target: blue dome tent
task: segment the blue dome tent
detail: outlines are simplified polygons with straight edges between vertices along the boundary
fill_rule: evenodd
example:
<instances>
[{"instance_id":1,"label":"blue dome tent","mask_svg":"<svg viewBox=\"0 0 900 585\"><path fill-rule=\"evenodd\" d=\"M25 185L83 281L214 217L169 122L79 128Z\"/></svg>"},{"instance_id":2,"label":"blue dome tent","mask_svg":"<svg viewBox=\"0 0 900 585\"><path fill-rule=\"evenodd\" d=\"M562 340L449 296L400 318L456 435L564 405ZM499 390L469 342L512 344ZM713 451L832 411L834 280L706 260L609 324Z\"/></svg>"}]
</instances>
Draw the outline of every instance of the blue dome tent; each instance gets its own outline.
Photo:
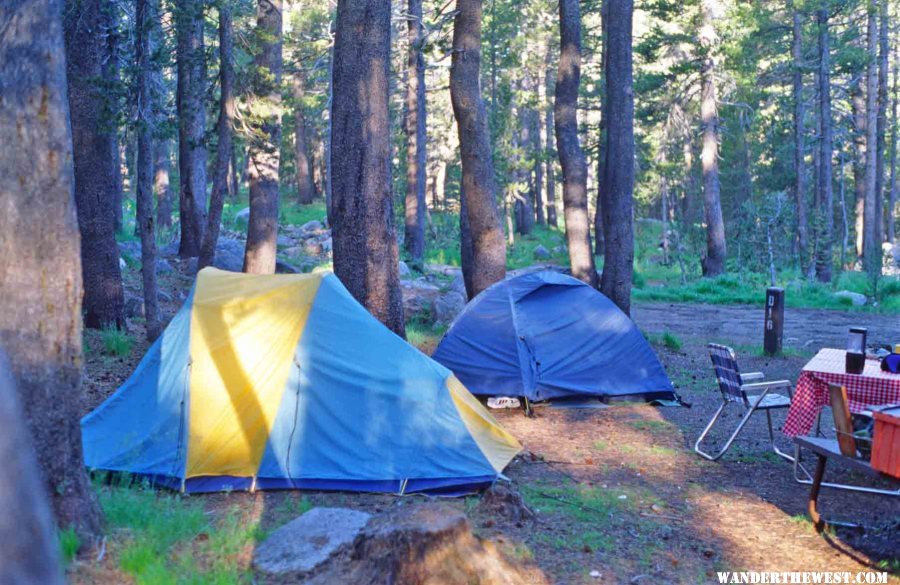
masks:
<instances>
[{"instance_id":1,"label":"blue dome tent","mask_svg":"<svg viewBox=\"0 0 900 585\"><path fill-rule=\"evenodd\" d=\"M369 314L331 273L256 276L206 268L199 273L193 292L131 376L118 391L81 421L85 463L89 469L128 473L185 492L270 489L312 489L395 493L464 493L490 485L521 448L517 441L504 430L451 372L412 347Z\"/></svg>"},{"instance_id":2,"label":"blue dome tent","mask_svg":"<svg viewBox=\"0 0 900 585\"><path fill-rule=\"evenodd\" d=\"M523 275L496 283L472 300L453 323L434 353L433 358L450 369L473 394L485 396L518 396L533 401L563 398L597 397L602 400L678 401L671 383L653 350L633 322L605 296L577 279L557 272L543 271Z\"/></svg>"}]
</instances>

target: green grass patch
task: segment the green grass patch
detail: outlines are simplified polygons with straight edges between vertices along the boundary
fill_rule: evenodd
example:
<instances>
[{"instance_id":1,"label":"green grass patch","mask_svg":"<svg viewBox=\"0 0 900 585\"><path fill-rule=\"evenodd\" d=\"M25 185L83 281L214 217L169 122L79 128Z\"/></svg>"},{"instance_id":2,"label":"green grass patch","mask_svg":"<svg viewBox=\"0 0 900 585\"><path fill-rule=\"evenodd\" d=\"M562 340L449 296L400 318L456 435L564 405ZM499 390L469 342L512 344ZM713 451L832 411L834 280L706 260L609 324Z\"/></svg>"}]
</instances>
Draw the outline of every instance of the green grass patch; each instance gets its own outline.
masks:
<instances>
[{"instance_id":1,"label":"green grass patch","mask_svg":"<svg viewBox=\"0 0 900 585\"><path fill-rule=\"evenodd\" d=\"M106 326L101 330L100 335L104 354L119 357L127 355L131 352L134 341L130 334L113 326Z\"/></svg>"},{"instance_id":2,"label":"green grass patch","mask_svg":"<svg viewBox=\"0 0 900 585\"><path fill-rule=\"evenodd\" d=\"M65 564L68 565L75 557L81 545L79 538L73 527L70 527L59 531L58 536L61 556Z\"/></svg>"},{"instance_id":3,"label":"green grass patch","mask_svg":"<svg viewBox=\"0 0 900 585\"><path fill-rule=\"evenodd\" d=\"M683 345L681 339L676 335L667 331L662 334L662 342L664 346L668 349L672 351L680 351Z\"/></svg>"},{"instance_id":4,"label":"green grass patch","mask_svg":"<svg viewBox=\"0 0 900 585\"><path fill-rule=\"evenodd\" d=\"M668 422L655 420L636 420L628 423L633 429L640 431L645 431L653 433L660 433L669 431L672 425Z\"/></svg>"},{"instance_id":5,"label":"green grass patch","mask_svg":"<svg viewBox=\"0 0 900 585\"><path fill-rule=\"evenodd\" d=\"M120 569L131 576L138 585L159 585L177 583L187 583L199 585L235 585L252 583L252 572L241 559L245 559L247 550L266 536L257 518L249 518L237 505L216 516L205 513L201 499L182 498L179 494L160 493L141 487L111 487L100 490L99 497L110 531L110 537L119 540L121 544L116 547ZM285 498L276 515L296 516L312 507L305 498Z\"/></svg>"}]
</instances>

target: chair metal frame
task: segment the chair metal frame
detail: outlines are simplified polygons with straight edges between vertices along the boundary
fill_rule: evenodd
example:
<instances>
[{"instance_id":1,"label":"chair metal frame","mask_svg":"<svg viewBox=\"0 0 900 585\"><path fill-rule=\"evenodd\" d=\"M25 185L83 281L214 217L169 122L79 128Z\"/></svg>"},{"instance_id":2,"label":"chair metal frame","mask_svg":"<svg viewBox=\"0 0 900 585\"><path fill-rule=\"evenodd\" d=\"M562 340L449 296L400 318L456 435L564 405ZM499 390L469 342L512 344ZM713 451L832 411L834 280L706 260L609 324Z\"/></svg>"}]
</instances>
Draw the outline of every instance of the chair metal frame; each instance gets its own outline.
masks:
<instances>
[{"instance_id":1,"label":"chair metal frame","mask_svg":"<svg viewBox=\"0 0 900 585\"><path fill-rule=\"evenodd\" d=\"M791 382L787 380L765 381L764 373L758 372L740 374L734 350L727 346L711 343L708 347L723 401L694 444L694 452L711 461L719 460L730 448L753 414L759 409L766 412L770 441L773 451L782 458L794 462L795 457L779 449L776 443L771 415L771 410L789 407L793 391ZM744 415L736 428L718 453L711 454L701 449L701 444L725 410L731 404L738 404L744 411ZM781 396L770 392L784 387L788 393L788 402L778 401L770 404L766 403L767 396ZM747 395L756 391L763 391L758 395Z\"/></svg>"}]
</instances>

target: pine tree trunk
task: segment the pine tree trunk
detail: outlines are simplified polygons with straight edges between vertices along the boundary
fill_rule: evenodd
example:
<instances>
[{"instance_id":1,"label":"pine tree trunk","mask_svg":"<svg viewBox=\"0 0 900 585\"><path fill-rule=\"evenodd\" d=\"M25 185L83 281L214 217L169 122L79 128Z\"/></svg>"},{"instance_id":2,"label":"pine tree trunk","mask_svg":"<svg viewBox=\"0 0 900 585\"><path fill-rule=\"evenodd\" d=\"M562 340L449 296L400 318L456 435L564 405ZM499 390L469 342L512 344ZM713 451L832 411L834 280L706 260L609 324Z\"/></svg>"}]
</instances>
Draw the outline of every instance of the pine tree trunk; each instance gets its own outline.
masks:
<instances>
[{"instance_id":1,"label":"pine tree trunk","mask_svg":"<svg viewBox=\"0 0 900 585\"><path fill-rule=\"evenodd\" d=\"M171 163L170 158L171 146L169 140L164 139L155 141L153 149L155 159L154 168L154 189L156 196L156 206L157 224L159 228L170 228L172 224L172 197L170 189L170 169Z\"/></svg>"},{"instance_id":2,"label":"pine tree trunk","mask_svg":"<svg viewBox=\"0 0 900 585\"><path fill-rule=\"evenodd\" d=\"M881 246L884 241L885 229L884 225L885 221L884 205L885 201L885 172L887 125L888 84L889 66L889 39L888 0L872 0L878 2L879 14L878 88L876 128L877 144L876 162L875 239L880 262L882 253Z\"/></svg>"},{"instance_id":3,"label":"pine tree trunk","mask_svg":"<svg viewBox=\"0 0 900 585\"><path fill-rule=\"evenodd\" d=\"M75 195L81 239L82 266L83 272L85 325L90 328L110 326L124 328L124 294L115 234L114 200L117 157L113 158L115 137L109 131L107 97L98 81L102 75L107 49L105 38L97 33L104 21L102 0L68 0L66 7L66 60L75 174Z\"/></svg>"},{"instance_id":4,"label":"pine tree trunk","mask_svg":"<svg viewBox=\"0 0 900 585\"><path fill-rule=\"evenodd\" d=\"M473 281L473 277L475 272L473 268L473 249L471 232L469 227L468 214L465 196L461 189L460 194L460 243L461 265L463 278L468 300L470 300L476 296L475 285Z\"/></svg>"},{"instance_id":5,"label":"pine tree trunk","mask_svg":"<svg viewBox=\"0 0 900 585\"><path fill-rule=\"evenodd\" d=\"M159 336L161 327L159 311L156 267L157 259L156 231L155 227L153 181L154 175L153 135L155 128L155 118L152 88L153 49L151 39L156 8L154 0L136 0L135 17L135 36L137 104L136 221L141 242L142 282L143 288L145 327L147 339L152 342Z\"/></svg>"},{"instance_id":6,"label":"pine tree trunk","mask_svg":"<svg viewBox=\"0 0 900 585\"><path fill-rule=\"evenodd\" d=\"M704 276L715 276L725 273L726 245L721 203L718 161L719 151L719 124L716 82L716 63L720 41L715 27L723 11L720 0L701 0L702 25L699 38L703 55L701 70L702 81L701 102L701 114L703 130L703 146L701 156L702 162L704 201L707 237L707 255L702 261Z\"/></svg>"},{"instance_id":7,"label":"pine tree trunk","mask_svg":"<svg viewBox=\"0 0 900 585\"><path fill-rule=\"evenodd\" d=\"M602 209L605 244L605 259L601 282L601 291L625 313L630 315L630 300L633 272L634 241L633 236L633 192L635 175L634 160L635 155L632 41L633 2L629 0L610 0L608 11L608 32L606 69L605 73L608 121Z\"/></svg>"},{"instance_id":8,"label":"pine tree trunk","mask_svg":"<svg viewBox=\"0 0 900 585\"><path fill-rule=\"evenodd\" d=\"M805 132L804 128L805 112L805 103L803 97L803 74L802 23L800 14L791 2L793 11L792 40L794 118L794 169L795 175L794 190L796 209L797 233L801 272L806 274L808 262L810 264L807 220L805 150Z\"/></svg>"},{"instance_id":9,"label":"pine tree trunk","mask_svg":"<svg viewBox=\"0 0 900 585\"><path fill-rule=\"evenodd\" d=\"M515 111L515 117L520 121L518 131L514 130L514 151L520 154L516 162L514 179L517 186L514 196L514 206L515 232L526 236L533 231L535 218L533 198L533 183L531 175L531 168L528 164L528 149L531 145L531 125L529 119L530 111L520 106Z\"/></svg>"},{"instance_id":10,"label":"pine tree trunk","mask_svg":"<svg viewBox=\"0 0 900 585\"><path fill-rule=\"evenodd\" d=\"M100 513L84 470L80 429L82 342L82 274L74 193L75 177L66 83L66 57L61 19L63 6L60 0L0 0L0 21L4 35L0 48L0 136L16 138L0 141L0 261L0 345L8 355L13 383L17 387L46 487L59 528L73 527L84 545L91 545L101 533ZM4 527L2 559L21 551L29 534L46 544L46 534L28 533L28 520L17 522L15 512L28 513L25 507L10 510L4 506L0 525L11 526L15 536L8 538ZM49 552L33 547L19 562L40 554L41 568L33 562L23 569L35 575L35 583L58 582L55 535ZM76 14L86 19L70 32L78 40L95 14L91 5ZM27 473L14 478L15 485L36 496L41 489L28 489L32 481ZM2 577L14 566L0 561L0 582L13 582ZM4 475L15 472L15 463L5 454ZM81 44L78 49L92 55L98 46ZM103 209L112 228L112 213L108 203ZM3 486L0 490L3 499L13 494ZM3 425L5 437L12 437L10 425ZM41 530L47 531L47 519L40 521ZM69 64L79 71L84 62ZM76 80L75 89L86 91ZM109 150L97 151L108 158Z\"/></svg>"},{"instance_id":11,"label":"pine tree trunk","mask_svg":"<svg viewBox=\"0 0 900 585\"><path fill-rule=\"evenodd\" d=\"M471 241L460 245L471 245L473 255L469 277L472 285L469 295L474 296L506 276L506 246L495 195L496 189L487 115L480 90L481 33L482 0L456 0L457 13L454 20L450 82L451 101L458 128L462 174L461 196L465 198L467 218Z\"/></svg>"},{"instance_id":12,"label":"pine tree trunk","mask_svg":"<svg viewBox=\"0 0 900 585\"><path fill-rule=\"evenodd\" d=\"M422 45L424 43L422 15L422 0L408 0L408 43L406 109L407 167L407 187L405 199L405 232L404 247L414 264L421 265L424 259L426 210L425 198L426 142L426 104L425 63Z\"/></svg>"},{"instance_id":13,"label":"pine tree trunk","mask_svg":"<svg viewBox=\"0 0 900 585\"><path fill-rule=\"evenodd\" d=\"M555 92L556 143L563 175L563 200L567 242L572 275L595 288L598 284L590 233L590 219L588 213L587 178L587 163L579 142L578 131L577 104L580 81L581 51L581 18L578 0L559 0L560 33L560 57ZM622 90L631 92L630 80L628 86ZM627 60L630 69L630 52ZM625 66L624 62L616 66Z\"/></svg>"},{"instance_id":14,"label":"pine tree trunk","mask_svg":"<svg viewBox=\"0 0 900 585\"><path fill-rule=\"evenodd\" d=\"M229 169L233 154L233 124L235 113L233 58L233 41L231 9L227 1L219 4L219 67L220 91L219 116L217 122L217 148L208 220L198 259L198 270L214 264L216 250L225 198L228 190Z\"/></svg>"},{"instance_id":15,"label":"pine tree trunk","mask_svg":"<svg viewBox=\"0 0 900 585\"><path fill-rule=\"evenodd\" d=\"M0 473L0 537L4 545L0 551L0 583L29 585L61 585L65 583L61 569L63 563L59 556L59 542L45 487L42 483L38 465L17 390L13 381L5 353L0 348L0 425L4 429L0 436L0 455L5 463ZM6 21L5 9L0 2L0 21Z\"/></svg>"},{"instance_id":16,"label":"pine tree trunk","mask_svg":"<svg viewBox=\"0 0 900 585\"><path fill-rule=\"evenodd\" d=\"M890 174L889 193L887 213L887 239L893 246L895 243L895 212L897 200L897 156L898 122L897 118L898 110L898 91L900 91L900 80L898 80L898 73L900 73L900 63L895 62L893 69L893 84L891 100L891 118L890 122L891 128L890 157Z\"/></svg>"},{"instance_id":17,"label":"pine tree trunk","mask_svg":"<svg viewBox=\"0 0 900 585\"><path fill-rule=\"evenodd\" d=\"M532 123L531 133L532 141L532 147L531 147L533 163L534 208L536 221L538 225L545 225L546 221L545 217L543 189L544 185L543 162L544 145L543 142L543 126L540 111L535 109L529 111L530 118ZM537 84L539 88L543 87L543 83L539 80ZM539 102L540 103L546 99L546 95L542 97Z\"/></svg>"},{"instance_id":18,"label":"pine tree trunk","mask_svg":"<svg viewBox=\"0 0 900 585\"><path fill-rule=\"evenodd\" d=\"M554 229L558 229L558 222L556 204L556 186L554 168L556 157L554 142L555 127L553 117L554 106L549 97L551 90L555 85L553 74L554 70L552 66L552 43L548 38L548 45L545 57L545 76L543 85L545 93L545 143L546 147L544 155L546 166L546 206L547 224Z\"/></svg>"},{"instance_id":19,"label":"pine tree trunk","mask_svg":"<svg viewBox=\"0 0 900 585\"><path fill-rule=\"evenodd\" d=\"M298 68L293 81L294 113L294 143L295 165L295 179L299 204L312 204L315 194L309 154L309 141L307 140L306 121L303 104L305 80L302 68Z\"/></svg>"},{"instance_id":20,"label":"pine tree trunk","mask_svg":"<svg viewBox=\"0 0 900 585\"><path fill-rule=\"evenodd\" d=\"M877 194L877 153L878 82L877 43L878 30L877 21L877 7L874 0L869 0L867 35L867 51L870 58L866 73L866 154L865 177L866 187L864 203L863 250L865 267L873 281L881 272L881 257L880 242L877 238L878 233L877 224L878 215L877 210L878 199Z\"/></svg>"},{"instance_id":21,"label":"pine tree trunk","mask_svg":"<svg viewBox=\"0 0 900 585\"><path fill-rule=\"evenodd\" d=\"M102 34L106 40L106 53L103 58L104 63L102 76L104 85L108 91L116 89L120 82L119 77L119 8L115 2L106 2L101 9ZM104 117L109 121L107 125L111 138L112 157L114 161L113 172L113 188L112 195L114 219L114 228L117 233L123 229L123 183L121 169L121 155L119 141L118 125L114 122L120 114L119 110L121 106L118 99L114 97L105 101L105 108Z\"/></svg>"},{"instance_id":22,"label":"pine tree trunk","mask_svg":"<svg viewBox=\"0 0 900 585\"><path fill-rule=\"evenodd\" d=\"M834 216L832 175L833 139L831 106L830 59L830 47L828 13L827 9L819 9L817 15L819 34L819 132L820 136L819 145L820 152L817 179L818 205L821 216L821 233L816 246L816 277L821 282L830 282L832 275L833 253L833 232Z\"/></svg>"},{"instance_id":23,"label":"pine tree trunk","mask_svg":"<svg viewBox=\"0 0 900 585\"><path fill-rule=\"evenodd\" d=\"M332 212L335 273L357 300L392 331L405 337L402 297L399 280L399 252L395 233L391 178L391 131L388 104L391 11L389 0L338 0L333 69L332 186Z\"/></svg>"},{"instance_id":24,"label":"pine tree trunk","mask_svg":"<svg viewBox=\"0 0 900 585\"><path fill-rule=\"evenodd\" d=\"M605 254L605 245L603 223L603 212L602 208L604 196L602 191L605 187L606 144L607 100L605 75L608 52L607 48L608 32L609 0L601 0L601 32L602 36L600 61L603 74L600 81L601 114L598 126L597 193L595 203L594 230L595 234L594 241L594 252L597 257Z\"/></svg>"},{"instance_id":25,"label":"pine tree trunk","mask_svg":"<svg viewBox=\"0 0 900 585\"><path fill-rule=\"evenodd\" d=\"M252 86L250 99L251 123L255 132L249 139L247 155L249 159L249 214L243 272L257 274L271 274L275 273L279 204L279 185L280 153L282 132L280 112L281 102L282 58L282 0L257 0L257 27L258 51L253 64Z\"/></svg>"},{"instance_id":26,"label":"pine tree trunk","mask_svg":"<svg viewBox=\"0 0 900 585\"><path fill-rule=\"evenodd\" d=\"M864 214L866 191L866 141L867 137L866 118L866 103L862 85L859 80L853 79L851 83L850 92L854 126L854 146L855 154L853 162L854 191L855 195L855 242L857 255L864 263L864 249L863 244L865 228Z\"/></svg>"},{"instance_id":27,"label":"pine tree trunk","mask_svg":"<svg viewBox=\"0 0 900 585\"><path fill-rule=\"evenodd\" d=\"M178 156L180 179L179 203L181 236L179 250L180 257L198 256L206 220L206 176L207 154L205 140L206 129L204 99L206 95L203 0L176 0L175 19L177 34L177 101L179 134Z\"/></svg>"}]
</instances>

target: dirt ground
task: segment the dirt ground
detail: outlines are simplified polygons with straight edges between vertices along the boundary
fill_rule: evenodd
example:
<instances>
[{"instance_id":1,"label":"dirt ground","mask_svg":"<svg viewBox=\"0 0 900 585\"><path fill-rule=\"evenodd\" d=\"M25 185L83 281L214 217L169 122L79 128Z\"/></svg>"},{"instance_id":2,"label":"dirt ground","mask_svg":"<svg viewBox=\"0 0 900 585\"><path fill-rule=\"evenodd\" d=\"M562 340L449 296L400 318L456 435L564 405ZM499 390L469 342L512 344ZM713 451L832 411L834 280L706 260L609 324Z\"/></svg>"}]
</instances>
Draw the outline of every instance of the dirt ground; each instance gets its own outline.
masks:
<instances>
[{"instance_id":1,"label":"dirt ground","mask_svg":"<svg viewBox=\"0 0 900 585\"><path fill-rule=\"evenodd\" d=\"M706 341L726 341L741 348L761 345L762 311L755 308L694 305L638 304L634 310L636 322L646 334L672 333L683 341L680 350L655 347L678 391L691 408L620 404L609 408L571 410L540 406L532 419L515 410L495 412L500 421L520 440L526 450L507 468L507 476L536 514L535 520L513 521L484 511L475 496L451 501L466 510L477 533L498 542L507 554L541 570L555 583L716 583L716 571L842 571L889 570L892 583L900 583L900 499L824 489L820 501L825 517L858 523L866 528L832 530L820 537L805 516L808 487L793 482L790 465L769 451L763 414L756 417L723 461L707 462L690 451L693 441L718 405L718 393L705 350ZM824 311L788 310L786 326L787 357L772 358L738 355L744 369L767 372L769 379L795 379L806 360L822 346L842 346L849 325L867 325L871 341L900 342L900 318ZM253 494L239 493L204 496L209 513L236 509L262 519L263 527L272 528L291 518L285 515L302 497L314 505L348 506L377 512L409 501L410 497L321 493L271 492ZM90 336L87 362L85 411L92 409L129 374L147 346L139 342L127 359L99 356L98 338ZM827 477L847 481L867 481L832 468ZM736 424L736 414L725 417L723 425ZM784 412L776 415L777 429L784 418ZM785 449L790 442L779 436ZM106 582L92 578L81 582Z\"/></svg>"}]
</instances>

